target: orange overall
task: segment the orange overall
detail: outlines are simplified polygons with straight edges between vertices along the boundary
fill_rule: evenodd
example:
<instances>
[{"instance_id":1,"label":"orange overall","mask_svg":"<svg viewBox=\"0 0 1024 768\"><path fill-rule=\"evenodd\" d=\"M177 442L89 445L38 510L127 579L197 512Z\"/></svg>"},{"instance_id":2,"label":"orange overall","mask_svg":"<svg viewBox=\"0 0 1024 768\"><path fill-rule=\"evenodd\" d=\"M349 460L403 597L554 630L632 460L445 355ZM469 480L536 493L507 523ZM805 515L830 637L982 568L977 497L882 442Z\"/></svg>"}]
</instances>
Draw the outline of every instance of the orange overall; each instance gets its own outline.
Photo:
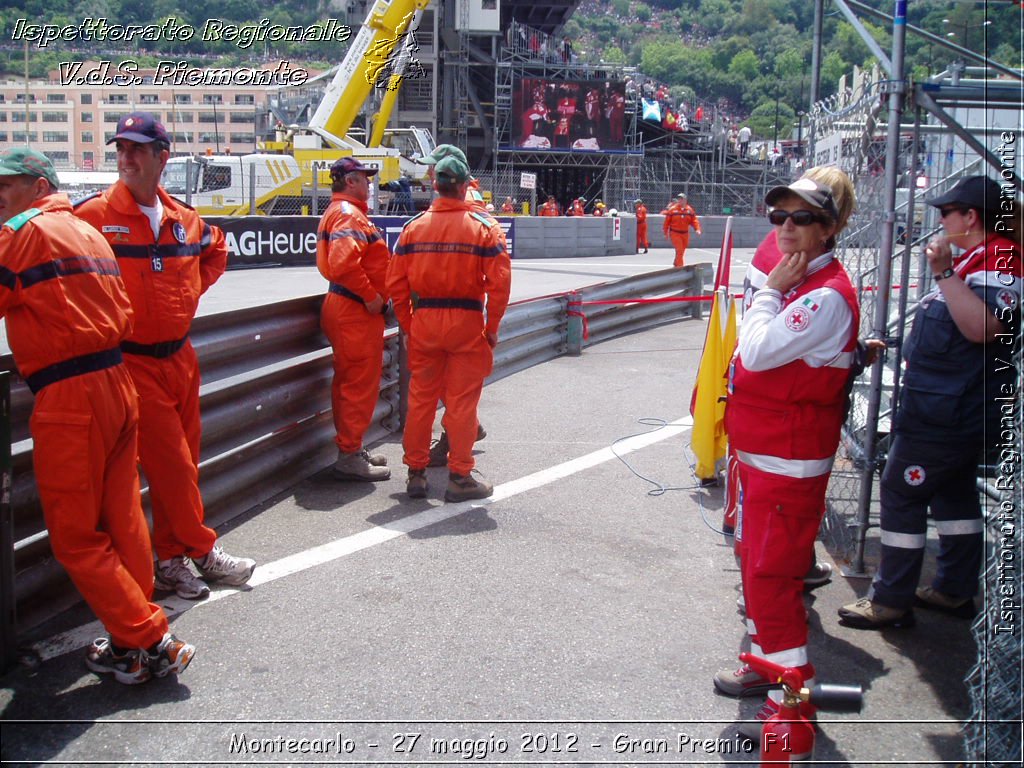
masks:
<instances>
[{"instance_id":1,"label":"orange overall","mask_svg":"<svg viewBox=\"0 0 1024 768\"><path fill-rule=\"evenodd\" d=\"M95 231L73 217L67 196L54 194L37 201L36 207L12 218L0 231L0 316L6 316L9 342L20 372L36 395L30 426L34 443L35 474L53 553L118 646L129 648L149 647L160 641L169 628L164 612L152 602L153 570L149 534L141 505L136 457L138 411L136 393L117 346L131 328L131 309L112 251Z\"/></svg>"},{"instance_id":2,"label":"orange overall","mask_svg":"<svg viewBox=\"0 0 1024 768\"><path fill-rule=\"evenodd\" d=\"M201 295L223 274L227 263L227 250L221 229L207 225L192 209L158 189L164 213L156 240L148 218L141 211L127 188L119 181L105 191L76 203L75 214L100 231L115 252L135 315L135 329L121 347L139 395L139 458L149 484L153 523L153 545L160 560L181 556L199 558L212 551L217 534L204 524L204 508L198 485L198 465L201 433L199 403L199 367L195 351L187 337Z\"/></svg>"},{"instance_id":3,"label":"orange overall","mask_svg":"<svg viewBox=\"0 0 1024 768\"><path fill-rule=\"evenodd\" d=\"M338 449L344 453L353 453L362 449L363 436L370 424L379 396L383 354L385 321L382 313L370 314L365 306L379 295L386 304L387 298L385 280L390 256L385 240L368 218L366 203L336 192L318 226L317 263L320 273L331 283L321 313L321 325L333 348L334 375L332 385L332 406Z\"/></svg>"},{"instance_id":4,"label":"orange overall","mask_svg":"<svg viewBox=\"0 0 1024 768\"><path fill-rule=\"evenodd\" d=\"M700 223L694 209L687 204L682 204L676 201L670 204L662 213L665 217L663 224L663 232L671 241L675 250L674 266L678 268L684 266L684 257L689 241L689 229L694 228L699 235L701 231Z\"/></svg>"},{"instance_id":5,"label":"orange overall","mask_svg":"<svg viewBox=\"0 0 1024 768\"><path fill-rule=\"evenodd\" d=\"M555 217L560 216L560 212L557 203L553 201L549 201L541 205L538 214L540 216L546 216Z\"/></svg>"},{"instance_id":6,"label":"orange overall","mask_svg":"<svg viewBox=\"0 0 1024 768\"><path fill-rule=\"evenodd\" d=\"M439 398L443 397L446 407L443 424L449 438L449 468L452 473L466 475L475 467L471 449L477 433L477 408L484 380L493 367L493 353L485 334L496 334L508 302L511 283L510 261L500 225L472 210L469 204L448 198L436 198L428 211L412 219L403 230L388 270L387 285L394 302L398 321L407 338L410 378L404 438L404 462L412 469L422 469L428 466L432 425ZM418 296L414 312L412 293Z\"/></svg>"},{"instance_id":7,"label":"orange overall","mask_svg":"<svg viewBox=\"0 0 1024 768\"><path fill-rule=\"evenodd\" d=\"M636 247L638 253L642 247L645 251L649 249L648 230L647 215L648 217L648 210L644 204L638 204L635 209L637 224Z\"/></svg>"}]
</instances>

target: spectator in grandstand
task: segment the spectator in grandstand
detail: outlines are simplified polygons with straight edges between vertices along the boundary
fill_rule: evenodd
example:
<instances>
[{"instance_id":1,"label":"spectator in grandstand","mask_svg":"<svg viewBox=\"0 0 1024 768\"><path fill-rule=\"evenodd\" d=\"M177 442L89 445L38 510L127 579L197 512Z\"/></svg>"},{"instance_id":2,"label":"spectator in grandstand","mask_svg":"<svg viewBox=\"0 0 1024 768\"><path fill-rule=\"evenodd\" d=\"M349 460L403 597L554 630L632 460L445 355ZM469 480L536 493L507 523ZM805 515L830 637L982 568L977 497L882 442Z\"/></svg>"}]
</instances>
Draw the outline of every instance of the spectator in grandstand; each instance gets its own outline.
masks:
<instances>
[{"instance_id":1,"label":"spectator in grandstand","mask_svg":"<svg viewBox=\"0 0 1024 768\"><path fill-rule=\"evenodd\" d=\"M198 483L201 433L199 396L200 372L197 356L188 335L201 296L219 279L226 269L228 252L223 231L204 222L194 210L167 194L159 182L169 156L170 139L163 125L149 112L134 112L120 118L115 135L106 143L115 143L119 181L101 193L76 201L75 213L105 236L115 255L135 314L132 332L120 345L139 396L139 459L149 483L153 525L152 541L158 558L155 576L156 587L190 600L208 596L210 581L237 587L248 581L256 566L255 560L231 556L216 544L217 534L204 523L205 511ZM188 566L189 558L199 571L199 579Z\"/></svg>"},{"instance_id":2,"label":"spectator in grandstand","mask_svg":"<svg viewBox=\"0 0 1024 768\"><path fill-rule=\"evenodd\" d=\"M747 158L751 136L752 134L751 129L744 124L739 130L737 134L738 152L740 158L745 159Z\"/></svg>"},{"instance_id":3,"label":"spectator in grandstand","mask_svg":"<svg viewBox=\"0 0 1024 768\"><path fill-rule=\"evenodd\" d=\"M686 195L681 193L676 198L666 209L661 212L664 217L663 224L663 233L672 242L675 252L674 267L679 268L684 266L685 252L688 246L690 229L694 229L698 235L702 234L700 222L694 209L688 204Z\"/></svg>"},{"instance_id":4,"label":"spectator in grandstand","mask_svg":"<svg viewBox=\"0 0 1024 768\"><path fill-rule=\"evenodd\" d=\"M567 212L567 215L578 216L585 216L584 200L579 197L575 199Z\"/></svg>"},{"instance_id":5,"label":"spectator in grandstand","mask_svg":"<svg viewBox=\"0 0 1024 768\"><path fill-rule=\"evenodd\" d=\"M515 211L515 201L510 197L506 197L506 198L501 207L501 213L506 214L513 214Z\"/></svg>"},{"instance_id":6,"label":"spectator in grandstand","mask_svg":"<svg viewBox=\"0 0 1024 768\"><path fill-rule=\"evenodd\" d=\"M465 199L470 176L468 164L451 154L435 164L435 186L439 194L428 211L411 220L402 231L387 276L387 287L395 302L395 311L407 341L410 375L407 416L403 442L408 473L407 492L411 498L424 498L429 490L425 471L430 461L430 435L439 397L444 396L446 408L443 419L450 442L448 454L449 477L445 498L449 503L488 497L494 490L489 482L473 476L472 446L478 430L477 408L485 377L491 372L499 325L508 303L511 279L510 262L499 223L474 211Z\"/></svg>"},{"instance_id":7,"label":"spectator in grandstand","mask_svg":"<svg viewBox=\"0 0 1024 768\"><path fill-rule=\"evenodd\" d=\"M635 212L637 220L636 249L639 254L642 247L644 253L649 253L648 225L647 221L648 211L641 198L635 201Z\"/></svg>"},{"instance_id":8,"label":"spectator in grandstand","mask_svg":"<svg viewBox=\"0 0 1024 768\"><path fill-rule=\"evenodd\" d=\"M944 234L932 240L924 250L936 286L921 299L904 351L906 371L893 424L893 438L880 484L881 559L868 597L840 608L841 623L864 630L914 624L913 605L967 618L972 617L985 535L976 485L977 462L984 451L995 449L1008 416L1013 421L1020 380L1011 362L1020 343L1021 247L1003 232L1021 232L1020 204L1013 195L1005 195L999 183L981 175L960 180L950 191L926 202L939 210ZM917 587L923 562L929 508L934 519L939 539L936 574L930 586Z\"/></svg>"},{"instance_id":9,"label":"spectator in grandstand","mask_svg":"<svg viewBox=\"0 0 1024 768\"><path fill-rule=\"evenodd\" d=\"M601 200L597 200L594 205L592 213L593 217L594 216L600 217L606 215L606 206Z\"/></svg>"},{"instance_id":10,"label":"spectator in grandstand","mask_svg":"<svg viewBox=\"0 0 1024 768\"><path fill-rule=\"evenodd\" d=\"M118 345L131 331L132 308L111 249L100 233L73 216L69 199L58 192L59 180L51 161L39 151L17 147L0 155L0 220L6 222L0 232L0 318L5 318L9 343L18 368L35 397L30 422L34 448L34 472L52 551L109 635L94 642L86 654L86 665L96 673L112 674L119 683L133 684L185 670L196 649L171 635L164 611L151 601L154 583L150 538L141 504L137 466L138 396Z\"/></svg>"},{"instance_id":11,"label":"spectator in grandstand","mask_svg":"<svg viewBox=\"0 0 1024 768\"><path fill-rule=\"evenodd\" d=\"M741 569L752 654L798 669L812 682L816 672L808 659L806 614L802 598L802 581L811 566L813 546L824 508L824 498L845 410L847 383L857 341L859 309L851 281L833 254L837 235L845 225L853 199L853 186L844 173L832 187L809 178L770 190L765 199L782 257L753 299L740 330L725 416L726 431L736 458L742 502ZM772 683L746 666L717 673L714 686L727 695L739 696L769 689ZM762 721L780 708L773 690L752 723L738 728L745 737L759 739ZM804 716L813 717L813 707L802 703Z\"/></svg>"}]
</instances>

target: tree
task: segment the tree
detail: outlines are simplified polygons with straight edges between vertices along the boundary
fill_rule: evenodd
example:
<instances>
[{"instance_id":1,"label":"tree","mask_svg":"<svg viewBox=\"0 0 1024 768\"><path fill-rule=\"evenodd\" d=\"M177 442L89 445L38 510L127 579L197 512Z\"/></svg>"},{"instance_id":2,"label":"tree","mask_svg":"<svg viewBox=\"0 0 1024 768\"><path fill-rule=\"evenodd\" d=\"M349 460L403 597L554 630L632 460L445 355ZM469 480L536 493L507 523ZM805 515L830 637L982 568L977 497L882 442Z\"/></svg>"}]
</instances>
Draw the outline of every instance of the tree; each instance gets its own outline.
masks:
<instances>
[{"instance_id":1,"label":"tree","mask_svg":"<svg viewBox=\"0 0 1024 768\"><path fill-rule=\"evenodd\" d=\"M730 62L728 70L729 74L737 78L744 80L752 80L758 75L759 69L759 59L753 51L748 49L740 52L735 55Z\"/></svg>"},{"instance_id":2,"label":"tree","mask_svg":"<svg viewBox=\"0 0 1024 768\"><path fill-rule=\"evenodd\" d=\"M793 109L786 103L772 99L763 101L753 109L747 122L754 134L769 141L777 138L783 140L788 139L791 132L791 128L796 119L796 115Z\"/></svg>"}]
</instances>

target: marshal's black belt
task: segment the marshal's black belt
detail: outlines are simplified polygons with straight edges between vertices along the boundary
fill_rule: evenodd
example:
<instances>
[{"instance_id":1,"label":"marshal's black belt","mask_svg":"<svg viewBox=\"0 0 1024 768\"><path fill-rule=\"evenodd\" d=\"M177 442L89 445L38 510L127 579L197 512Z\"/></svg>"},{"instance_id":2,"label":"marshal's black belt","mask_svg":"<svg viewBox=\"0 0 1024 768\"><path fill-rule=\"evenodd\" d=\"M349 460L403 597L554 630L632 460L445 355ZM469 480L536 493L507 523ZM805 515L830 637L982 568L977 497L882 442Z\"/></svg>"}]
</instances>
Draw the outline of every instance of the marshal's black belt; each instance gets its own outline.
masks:
<instances>
[{"instance_id":1,"label":"marshal's black belt","mask_svg":"<svg viewBox=\"0 0 1024 768\"><path fill-rule=\"evenodd\" d=\"M25 382L34 394L49 385L73 377L101 370L115 366L122 362L122 353L119 347L98 352L79 356L48 366L27 377Z\"/></svg>"},{"instance_id":2,"label":"marshal's black belt","mask_svg":"<svg viewBox=\"0 0 1024 768\"><path fill-rule=\"evenodd\" d=\"M188 339L187 334L181 339L150 344L143 344L127 341L122 342L120 346L122 351L129 354L146 356L161 359L170 357L182 348Z\"/></svg>"},{"instance_id":3,"label":"marshal's black belt","mask_svg":"<svg viewBox=\"0 0 1024 768\"><path fill-rule=\"evenodd\" d=\"M482 312L484 308L483 302L474 299L460 298L424 298L420 297L415 305L417 310L427 308L452 309L462 309Z\"/></svg>"},{"instance_id":4,"label":"marshal's black belt","mask_svg":"<svg viewBox=\"0 0 1024 768\"><path fill-rule=\"evenodd\" d=\"M365 301L360 296L341 285L333 282L329 284L329 291L337 295L347 298L365 306Z\"/></svg>"}]
</instances>

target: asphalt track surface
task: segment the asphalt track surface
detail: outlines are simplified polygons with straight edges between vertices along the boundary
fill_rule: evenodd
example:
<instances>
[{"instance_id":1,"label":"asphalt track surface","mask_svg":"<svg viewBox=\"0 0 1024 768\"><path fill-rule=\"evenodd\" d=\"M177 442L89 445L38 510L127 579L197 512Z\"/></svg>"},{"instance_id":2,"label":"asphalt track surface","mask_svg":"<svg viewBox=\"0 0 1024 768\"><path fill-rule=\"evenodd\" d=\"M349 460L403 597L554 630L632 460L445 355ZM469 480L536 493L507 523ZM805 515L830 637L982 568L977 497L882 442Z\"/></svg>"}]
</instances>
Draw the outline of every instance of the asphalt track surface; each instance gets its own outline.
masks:
<instances>
[{"instance_id":1,"label":"asphalt track surface","mask_svg":"<svg viewBox=\"0 0 1024 768\"><path fill-rule=\"evenodd\" d=\"M683 320L587 348L580 358L558 358L487 386L479 413L489 435L476 446L478 467L497 487L489 501L444 504L445 469L428 469L429 498L413 502L405 498L399 435L375 447L388 456L394 478L374 486L337 482L325 470L219 530L224 548L260 562L249 586L216 590L205 603L163 598L175 633L198 646L197 656L185 674L130 688L92 674L83 665L84 646L102 631L84 605L65 612L27 637L37 658L0 679L3 762L15 764L198 765L452 765L461 763L555 765L712 765L757 763L756 755L735 735L734 722L754 715L759 699L732 700L715 694L710 679L743 649L744 627L736 608L738 573L729 541L718 532L722 499L718 489L698 490L690 473L688 402L706 328L703 322ZM835 609L866 592L867 582L838 578L808 597L811 653L823 682L861 683L867 691L863 714L822 714L815 759L830 765L954 764L963 757L959 725L969 708L962 679L976 657L967 622L919 611L916 629L868 633L837 626ZM636 272L665 265L666 251L633 257L515 263L515 282L532 273L547 293L606 280L624 258ZM819 557L835 563L819 542ZM661 430L641 420L667 422ZM693 261L715 258L706 250Z\"/></svg>"}]
</instances>

